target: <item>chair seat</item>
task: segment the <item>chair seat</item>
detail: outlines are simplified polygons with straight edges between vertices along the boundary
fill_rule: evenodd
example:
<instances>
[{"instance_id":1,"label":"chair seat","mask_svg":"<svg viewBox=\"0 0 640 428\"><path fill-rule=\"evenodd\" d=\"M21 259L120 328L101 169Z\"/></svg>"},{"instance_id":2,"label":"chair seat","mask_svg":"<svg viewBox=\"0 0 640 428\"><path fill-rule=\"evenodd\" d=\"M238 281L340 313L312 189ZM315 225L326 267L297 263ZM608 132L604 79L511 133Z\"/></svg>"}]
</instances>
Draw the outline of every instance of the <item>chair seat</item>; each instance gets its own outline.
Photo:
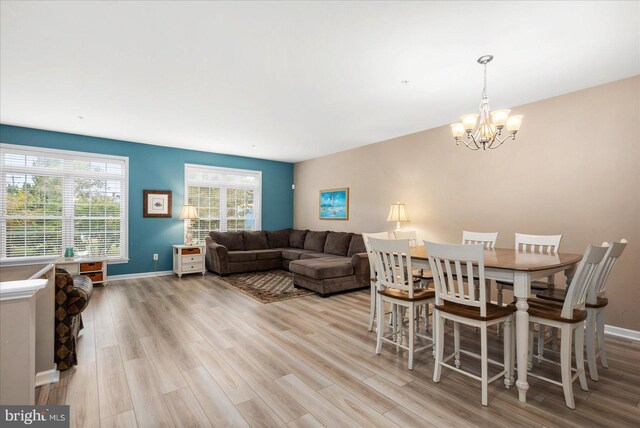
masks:
<instances>
[{"instance_id":1,"label":"chair seat","mask_svg":"<svg viewBox=\"0 0 640 428\"><path fill-rule=\"evenodd\" d=\"M444 301L444 305L436 305L435 308L444 312L475 320L486 321L507 317L515 312L515 307L505 306L499 306L488 302L486 308L487 310L485 318L480 315L480 308L452 302Z\"/></svg>"},{"instance_id":2,"label":"chair seat","mask_svg":"<svg viewBox=\"0 0 640 428\"><path fill-rule=\"evenodd\" d=\"M562 306L547 300L533 298L527 300L528 306L529 304L528 312L530 316L566 323L576 323L584 321L587 317L587 312L584 310L574 309L573 312L572 318L564 318L561 316L562 310ZM515 310L515 303L511 303L508 307L513 307Z\"/></svg>"},{"instance_id":3,"label":"chair seat","mask_svg":"<svg viewBox=\"0 0 640 428\"><path fill-rule=\"evenodd\" d=\"M419 288L414 288L413 293L413 298L409 298L408 291L392 288L386 288L388 289L378 291L378 294L384 296L396 299L408 301L415 301L433 299L435 298L435 290L431 289Z\"/></svg>"},{"instance_id":4,"label":"chair seat","mask_svg":"<svg viewBox=\"0 0 640 428\"><path fill-rule=\"evenodd\" d=\"M566 289L552 289L536 294L537 298L556 302L563 303L566 297ZM608 305L608 299L603 297L598 297L596 304L589 304L588 302L584 305L589 308L600 308L604 307Z\"/></svg>"},{"instance_id":5,"label":"chair seat","mask_svg":"<svg viewBox=\"0 0 640 428\"><path fill-rule=\"evenodd\" d=\"M532 281L531 284L531 289L537 291L539 291L550 290L549 285L547 282L541 281ZM500 285L504 288L513 288L513 283L511 282L497 280L496 283Z\"/></svg>"}]
</instances>

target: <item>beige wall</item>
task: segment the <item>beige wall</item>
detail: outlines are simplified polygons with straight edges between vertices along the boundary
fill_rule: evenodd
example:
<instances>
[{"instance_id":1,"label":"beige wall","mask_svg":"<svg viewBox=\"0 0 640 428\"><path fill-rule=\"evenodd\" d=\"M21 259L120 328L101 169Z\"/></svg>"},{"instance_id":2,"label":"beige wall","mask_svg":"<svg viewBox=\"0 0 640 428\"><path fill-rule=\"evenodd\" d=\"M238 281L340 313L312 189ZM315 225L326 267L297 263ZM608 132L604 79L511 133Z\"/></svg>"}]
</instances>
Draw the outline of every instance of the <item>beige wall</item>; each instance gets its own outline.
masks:
<instances>
[{"instance_id":1,"label":"beige wall","mask_svg":"<svg viewBox=\"0 0 640 428\"><path fill-rule=\"evenodd\" d=\"M411 222L402 226L408 230L417 230L419 238L447 242L459 242L462 229L478 231L500 231L498 246L512 247L514 232L537 234L564 234L561 250L567 252L582 252L588 244L626 237L631 242L610 279L609 288L610 307L607 312L607 324L640 331L640 271L637 266L640 261L640 134L637 130L640 119L640 76L513 108L513 113L525 115L518 138L493 151L471 151L452 142L449 125L295 164L294 223L296 228L361 232L376 232L395 228L385 220L390 204L397 200L406 203ZM350 187L350 219L346 221L318 220L318 190L337 187Z\"/></svg>"}]
</instances>

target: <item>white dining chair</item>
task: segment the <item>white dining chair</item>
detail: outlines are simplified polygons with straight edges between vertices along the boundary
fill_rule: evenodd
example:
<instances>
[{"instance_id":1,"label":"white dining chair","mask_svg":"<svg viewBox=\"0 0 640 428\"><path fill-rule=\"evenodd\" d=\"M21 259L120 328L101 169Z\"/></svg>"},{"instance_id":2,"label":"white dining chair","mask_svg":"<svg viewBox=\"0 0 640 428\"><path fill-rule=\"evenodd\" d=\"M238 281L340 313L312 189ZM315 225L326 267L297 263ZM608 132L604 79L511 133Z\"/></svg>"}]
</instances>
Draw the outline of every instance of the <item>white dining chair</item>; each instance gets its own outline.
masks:
<instances>
[{"instance_id":1,"label":"white dining chair","mask_svg":"<svg viewBox=\"0 0 640 428\"><path fill-rule=\"evenodd\" d=\"M423 288L416 288L411 274L412 268L409 240L389 240L369 238L369 242L375 262L375 268L378 290L377 312L379 317L384 312L384 302L389 303L397 308L405 308L408 316L408 345L402 345L403 325L402 318L397 315L395 319L401 321L393 323L391 335L385 336L384 332L386 323L378 321L377 330L376 354L381 354L383 341L389 342L408 351L408 369L413 370L414 353L433 346L433 338L419 333L415 331L415 311L417 307L435 300L435 291ZM415 347L415 337L426 339L430 343L417 349Z\"/></svg>"},{"instance_id":2,"label":"white dining chair","mask_svg":"<svg viewBox=\"0 0 640 428\"><path fill-rule=\"evenodd\" d=\"M515 233L515 251L530 252L544 254L556 254L559 250L559 246L563 235L534 235ZM540 291L550 289L554 287L554 276L549 276L546 282L540 281L534 281L530 284L532 290ZM513 288L513 282L500 280L496 281L497 285L497 305L503 305L503 288Z\"/></svg>"},{"instance_id":3,"label":"white dining chair","mask_svg":"<svg viewBox=\"0 0 640 428\"><path fill-rule=\"evenodd\" d=\"M598 381L597 358L599 357L603 367L608 368L604 335L604 316L608 301L606 297L606 286L612 269L628 244L627 239L623 239L619 242L613 242L610 246L605 242L601 245L609 247L598 268L591 285L588 290L585 306L587 312L586 329L586 339L585 344L591 380ZM538 298L564 303L567 289L552 289L537 294Z\"/></svg>"},{"instance_id":4,"label":"white dining chair","mask_svg":"<svg viewBox=\"0 0 640 428\"><path fill-rule=\"evenodd\" d=\"M491 250L495 248L496 240L497 242L498 232L483 232L463 231L462 236L462 244L467 245L482 244L484 249ZM479 283L476 283L475 295L479 297ZM487 280L486 286L490 291L491 287L491 281ZM489 294L488 298L489 302L491 300L491 296Z\"/></svg>"},{"instance_id":5,"label":"white dining chair","mask_svg":"<svg viewBox=\"0 0 640 428\"><path fill-rule=\"evenodd\" d=\"M545 254L556 254L559 250L559 246L563 235L535 235L515 233L515 250L518 251ZM554 288L554 276L550 275L546 281L531 281L531 289L535 292L547 290ZM513 282L508 280L496 280L497 295L496 300L498 305L503 305L503 291L505 288L513 290ZM538 355L542 356L544 351L544 346L545 328L538 328ZM500 324L497 328L498 335L500 335Z\"/></svg>"},{"instance_id":6,"label":"white dining chair","mask_svg":"<svg viewBox=\"0 0 640 428\"><path fill-rule=\"evenodd\" d=\"M422 286L427 288L431 282L432 284L433 278L429 269L414 269L413 274L414 278L420 280ZM417 235L416 231L399 231L397 230L393 232L394 238L399 240L404 239L408 239L411 247L416 247L418 244ZM429 328L430 305L426 304L424 307L425 319L425 329ZM422 311L422 307L418 307L416 315L416 326L418 326Z\"/></svg>"},{"instance_id":7,"label":"white dining chair","mask_svg":"<svg viewBox=\"0 0 640 428\"><path fill-rule=\"evenodd\" d=\"M411 248L417 246L417 235L416 231L403 231L395 230L393 233L395 239L400 240L404 239L409 240L409 244Z\"/></svg>"},{"instance_id":8,"label":"white dining chair","mask_svg":"<svg viewBox=\"0 0 640 428\"><path fill-rule=\"evenodd\" d=\"M529 343L533 340L533 325L537 324L559 329L561 333L560 360L562 383L558 382L530 371L529 375L563 387L566 405L572 409L576 408L573 393L573 383L578 377L582 389L588 392L588 387L584 367L584 348L585 322L587 315L585 308L585 303L588 290L594 275L607 250L607 247L589 245L577 269L568 289L564 303L560 305L548 300L533 298L527 300L530 326L529 331ZM575 342L575 351L576 369L572 369L572 337ZM554 363L558 363L538 355L535 359ZM532 362L533 347L529 346L529 361ZM507 306L515 309L515 302ZM576 372L573 376L572 371ZM507 333L505 328L505 337Z\"/></svg>"},{"instance_id":9,"label":"white dining chair","mask_svg":"<svg viewBox=\"0 0 640 428\"><path fill-rule=\"evenodd\" d=\"M368 331L373 331L375 320L376 322L377 298L377 288L376 269L371 247L369 242L369 238L382 239L388 239L390 235L386 232L381 232L377 233L363 233L362 235L365 246L367 252L370 269L370 313L368 327Z\"/></svg>"},{"instance_id":10,"label":"white dining chair","mask_svg":"<svg viewBox=\"0 0 640 428\"><path fill-rule=\"evenodd\" d=\"M490 303L487 298L486 287L480 287L479 296L475 296L475 287L463 279L477 277L482 284L485 280L483 244L461 245L441 244L425 241L424 243L429 255L429 262L433 273L436 295L434 324L436 335L435 343L436 349L436 358L433 378L434 382L440 382L442 367L447 367L482 382L482 405L488 406L488 384L504 376L505 385L508 389L512 385L510 364L512 364L511 329L514 307L503 307ZM487 335L489 326L499 322L505 322L504 356L502 363L488 358L488 350ZM460 334L459 327L460 323L480 329L480 345L481 351L479 355L460 348ZM454 325L454 353L444 358L444 320L451 320ZM479 358L481 363L481 377L461 369L461 354ZM502 366L503 370L492 377L488 377L488 363ZM455 365L447 364L453 357Z\"/></svg>"}]
</instances>

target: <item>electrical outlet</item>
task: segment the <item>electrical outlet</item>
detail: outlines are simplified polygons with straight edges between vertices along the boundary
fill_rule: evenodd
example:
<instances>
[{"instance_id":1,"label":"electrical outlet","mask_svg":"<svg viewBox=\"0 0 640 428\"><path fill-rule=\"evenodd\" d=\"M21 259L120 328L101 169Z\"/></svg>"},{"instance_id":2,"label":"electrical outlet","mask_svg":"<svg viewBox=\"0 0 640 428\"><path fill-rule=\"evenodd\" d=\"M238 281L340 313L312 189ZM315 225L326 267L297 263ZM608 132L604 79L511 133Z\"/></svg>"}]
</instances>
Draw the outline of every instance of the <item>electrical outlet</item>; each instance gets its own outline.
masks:
<instances>
[{"instance_id":1,"label":"electrical outlet","mask_svg":"<svg viewBox=\"0 0 640 428\"><path fill-rule=\"evenodd\" d=\"M153 254L153 260L156 261L158 260L158 254Z\"/></svg>"}]
</instances>

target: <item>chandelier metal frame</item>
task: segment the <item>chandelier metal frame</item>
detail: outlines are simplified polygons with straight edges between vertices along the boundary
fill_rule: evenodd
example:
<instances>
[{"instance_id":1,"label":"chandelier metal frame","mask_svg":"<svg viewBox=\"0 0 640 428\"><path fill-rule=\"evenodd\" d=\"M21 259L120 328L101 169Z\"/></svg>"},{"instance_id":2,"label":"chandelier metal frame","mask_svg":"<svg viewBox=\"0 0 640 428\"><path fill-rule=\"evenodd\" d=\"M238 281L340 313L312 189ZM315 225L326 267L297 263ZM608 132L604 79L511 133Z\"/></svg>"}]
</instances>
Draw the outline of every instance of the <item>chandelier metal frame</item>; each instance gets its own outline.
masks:
<instances>
[{"instance_id":1,"label":"chandelier metal frame","mask_svg":"<svg viewBox=\"0 0 640 428\"><path fill-rule=\"evenodd\" d=\"M457 123L451 124L453 135L458 146L461 142L470 150L480 150L495 149L499 147L506 141L510 139L515 141L515 136L521 125L522 115L509 116L510 110L506 109L490 112L489 100L487 92L487 64L492 61L493 55L484 55L476 61L484 67L484 82L482 93L482 98L479 106L480 114L478 115L473 114L461 116L461 122ZM503 136L503 131L506 125L508 134Z\"/></svg>"}]
</instances>

